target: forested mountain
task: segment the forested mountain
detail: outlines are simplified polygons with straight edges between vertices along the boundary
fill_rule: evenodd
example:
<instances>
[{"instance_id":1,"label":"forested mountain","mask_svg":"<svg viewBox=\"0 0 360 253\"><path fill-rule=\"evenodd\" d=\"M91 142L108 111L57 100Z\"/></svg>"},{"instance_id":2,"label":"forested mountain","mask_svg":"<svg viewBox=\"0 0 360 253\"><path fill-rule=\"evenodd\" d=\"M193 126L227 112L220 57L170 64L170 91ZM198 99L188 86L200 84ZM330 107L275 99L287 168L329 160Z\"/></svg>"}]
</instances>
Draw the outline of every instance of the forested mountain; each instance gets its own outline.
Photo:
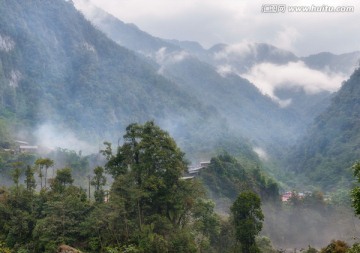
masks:
<instances>
[{"instance_id":1,"label":"forested mountain","mask_svg":"<svg viewBox=\"0 0 360 253\"><path fill-rule=\"evenodd\" d=\"M355 66L360 52L338 55L327 52L300 58L291 52L263 43L218 44L209 49L203 48L199 43L157 38L94 7L86 0L2 0L0 7L0 252L55 252L60 245L67 244L88 252L238 252L247 245L255 252L275 253L271 240L277 248L303 247L310 244L320 249L331 237L350 242L360 226L354 220L347 191L352 182L350 167L360 156L360 69L356 70L336 94L341 81ZM41 151L41 141L46 139L56 145L56 139L73 139L71 151L68 146ZM209 159L196 175L190 173L190 163ZM88 144L96 154L82 154L83 143ZM288 191L281 202L279 193L291 187L307 192ZM261 229L264 218L263 237L256 237ZM252 217L254 203L258 217ZM258 226L255 232L247 228L254 225ZM80 3L91 9L79 8ZM85 17L77 8L84 10ZM251 246L247 241L251 235ZM264 213L260 210L261 200Z\"/></svg>"},{"instance_id":2,"label":"forested mountain","mask_svg":"<svg viewBox=\"0 0 360 253\"><path fill-rule=\"evenodd\" d=\"M354 69L359 65L360 54L359 50L355 52L336 55L329 52L324 52L301 58L309 67L316 69L323 70L331 72L339 72L346 73L350 75Z\"/></svg>"},{"instance_id":3,"label":"forested mountain","mask_svg":"<svg viewBox=\"0 0 360 253\"><path fill-rule=\"evenodd\" d=\"M292 97L292 103L285 108L281 108L269 97L265 96L251 83L236 73L223 73L216 68L217 64L230 64L234 69L247 68L259 63L284 64L301 59L290 52L265 44L246 44L241 58L235 57L242 49L220 44L208 50L203 49L198 43L166 40L156 38L97 9L98 19L93 20L94 24L106 31L108 36L139 54L120 46L98 30L77 11L71 1L54 1L46 2L36 0L24 3L17 1L3 1L0 6L0 88L0 112L8 127L17 133L25 128L31 132L45 124L56 125L61 131L72 130L78 138L98 144L105 140L117 142L120 129L132 122L142 122L153 119L172 134L187 153L195 157L215 155L215 150L226 149L244 157L239 153L245 153L253 160L252 147L258 147L265 157L267 152L281 157L283 153L307 128L307 124L329 104L329 91L310 95L300 88L283 88L275 90L275 95L284 100ZM359 54L337 55L322 54L301 58L307 65L317 69L342 72L350 68ZM348 63L340 68L337 59ZM250 140L251 148L242 136ZM201 61L212 58L207 63Z\"/></svg>"},{"instance_id":4,"label":"forested mountain","mask_svg":"<svg viewBox=\"0 0 360 253\"><path fill-rule=\"evenodd\" d=\"M340 55L335 55L328 53L322 53L305 57L299 57L291 52L263 43L243 43L235 45L218 44L206 50L197 42L160 39L144 32L132 24L126 24L108 13L92 5L90 1L82 0L75 0L76 5L85 15L92 22L111 38L121 45L137 52L153 62L153 65L158 67L160 73L177 83L197 97L202 103L215 109L225 117L231 130L250 139L254 146L259 146L268 152L279 157L286 147L294 144L297 139L305 133L308 126L318 114L322 112L330 103L331 91L325 89L311 93L303 87L294 85L295 78L285 77L280 86L274 89L272 98L263 95L253 84L240 76L248 77L251 71L261 74L268 67L274 67L276 72L282 65L286 71L295 71L298 66L305 75L327 75L331 79L349 75L354 68L359 57L358 52ZM284 108L280 108L273 100L273 96L284 103ZM311 86L318 86L316 80ZM261 64L267 64L263 69Z\"/></svg>"},{"instance_id":5,"label":"forested mountain","mask_svg":"<svg viewBox=\"0 0 360 253\"><path fill-rule=\"evenodd\" d=\"M226 153L212 158L210 164L206 168L201 170L199 174L199 177L206 187L210 196L216 202L216 210L219 212L226 213L230 205L236 198L239 193L248 189L251 189L259 195L263 201L277 202L280 200L279 193L279 186L274 180L266 175L258 168L256 164L248 165L250 164L241 164L237 159Z\"/></svg>"},{"instance_id":6,"label":"forested mountain","mask_svg":"<svg viewBox=\"0 0 360 253\"><path fill-rule=\"evenodd\" d=\"M10 124L15 136L20 132L29 140L32 132L37 132L37 138L46 138L45 134L36 130L45 125L55 126L56 135L69 131L73 132L77 139L92 143L93 152L105 140L116 142L119 137L119 129L132 122L143 122L147 120L155 120L172 134L190 158L208 157L218 149L225 149L237 154L241 152L252 153L251 149L242 136L251 131L241 131L257 128L261 129L246 136L268 146L273 137L269 131L258 137L256 133L262 133L261 120L272 119L260 108L269 108L278 115L278 108L272 101L264 96L246 81L236 76L222 78L212 67L192 58L180 65L174 64L182 61L181 51L175 55L164 54L162 59L161 51L157 53L158 63L150 63L132 52L118 45L92 26L74 7L70 1L54 1L46 2L33 0L25 3L18 1L3 1L0 6L1 22L0 28L1 42L1 114ZM174 75L170 74L166 78L160 74L170 73L170 67L180 68ZM195 72L189 72L189 67L195 66ZM283 121L279 120L280 128ZM177 78L184 73L183 78ZM271 122L276 122L277 116Z\"/></svg>"},{"instance_id":7,"label":"forested mountain","mask_svg":"<svg viewBox=\"0 0 360 253\"><path fill-rule=\"evenodd\" d=\"M217 44L208 49L206 49L197 42L193 41L181 41L173 39L165 39L155 37L143 31L133 24L127 24L94 5L88 0L74 0L76 7L83 12L88 19L108 36L121 45L148 57L154 57L157 51L165 47L170 52L184 50L196 57L200 60L208 63L216 67L223 65L229 65L239 73L243 73L249 70L252 66L262 63L271 63L280 65L298 61L303 61L308 67L323 71L347 73L349 76L358 64L360 56L360 51L336 55L328 52L323 52L304 57L300 57L291 52L266 43L255 43L245 42L233 45L221 44Z\"/></svg>"},{"instance_id":8,"label":"forested mountain","mask_svg":"<svg viewBox=\"0 0 360 253\"><path fill-rule=\"evenodd\" d=\"M306 132L308 128L315 118L321 113L330 105L331 99L334 95L333 93L326 91L322 91L318 93L310 94L303 90L305 89L290 87L286 87L275 90L275 94L280 100L285 101L290 99L291 103L285 108L292 113L296 117L298 121L299 127L298 126L300 136L303 136Z\"/></svg>"},{"instance_id":9,"label":"forested mountain","mask_svg":"<svg viewBox=\"0 0 360 253\"><path fill-rule=\"evenodd\" d=\"M71 1L44 1L34 0L32 1L1 1L0 9L0 113L9 123L12 119L17 127L11 126L12 130L36 129L43 124L52 124L58 129L71 130L81 139L98 144L106 140L116 141L119 137L119 129L132 122L142 122L153 119L170 131L177 137L181 136L180 144L186 142L190 145L197 140L207 143L221 139L227 130L222 118L215 109L203 105L182 87L158 74L156 69L134 53L118 45L92 26L74 7Z\"/></svg>"},{"instance_id":10,"label":"forested mountain","mask_svg":"<svg viewBox=\"0 0 360 253\"><path fill-rule=\"evenodd\" d=\"M319 186L326 190L332 190L341 187L349 187L352 180L352 173L350 167L360 156L360 103L359 99L360 93L360 69L357 69L345 83L332 99L330 106L321 114L316 118L308 133L291 155L287 162L288 169L294 171L299 174L305 175L307 182L315 186Z\"/></svg>"},{"instance_id":11,"label":"forested mountain","mask_svg":"<svg viewBox=\"0 0 360 253\"><path fill-rule=\"evenodd\" d=\"M181 61L163 65L162 68L164 75L182 85L188 90L191 90L194 95L205 104L216 108L227 120L230 129L236 133L247 137L253 141L253 145L258 145L266 149L271 150L271 146L276 149L284 145L287 146L295 140L299 131L298 127L298 119L286 109L279 108L269 97L263 96L257 88L245 79L233 74L222 76L215 71L212 66L205 64L197 59L192 57L188 57ZM280 128L283 131L273 131Z\"/></svg>"},{"instance_id":12,"label":"forested mountain","mask_svg":"<svg viewBox=\"0 0 360 253\"><path fill-rule=\"evenodd\" d=\"M247 71L252 67L257 64L266 62L280 65L285 64L289 62L297 61L299 59L292 52L278 48L274 46L264 43L252 43L244 42L244 43L236 45L217 44L208 50L209 57L211 57L214 65L228 65L230 66L239 73L243 73Z\"/></svg>"},{"instance_id":13,"label":"forested mountain","mask_svg":"<svg viewBox=\"0 0 360 253\"><path fill-rule=\"evenodd\" d=\"M94 25L102 31L110 38L116 42L120 45L139 53L143 55L154 57L155 52L156 52L163 47L174 50L178 50L181 48L158 38L157 38L141 30L134 24L127 24L113 16L101 9L96 7L92 3L87 0L75 0L74 2L76 7L84 14L86 18L90 20Z\"/></svg>"},{"instance_id":14,"label":"forested mountain","mask_svg":"<svg viewBox=\"0 0 360 253\"><path fill-rule=\"evenodd\" d=\"M303 120L297 116L297 112L281 108L270 98L264 95L251 83L235 73L223 74L216 67L221 63L215 61L214 56L227 46L218 45L208 50L203 49L198 43L172 40L164 40L152 36L142 31L130 24L126 24L100 9L91 5L89 1L76 0L76 5L86 16L92 22L117 43L137 52L153 61L153 65L158 67L158 72L177 83L204 104L219 112L229 124L229 129L237 135L245 136L252 141L253 145L277 152L280 147L290 145L301 133ZM258 59L251 59L238 64L247 69L254 63L272 59L276 62L286 62L296 58L290 51L286 54L282 51L266 44L258 44ZM283 60L274 60L281 56ZM275 54L276 49L279 53Z\"/></svg>"}]
</instances>

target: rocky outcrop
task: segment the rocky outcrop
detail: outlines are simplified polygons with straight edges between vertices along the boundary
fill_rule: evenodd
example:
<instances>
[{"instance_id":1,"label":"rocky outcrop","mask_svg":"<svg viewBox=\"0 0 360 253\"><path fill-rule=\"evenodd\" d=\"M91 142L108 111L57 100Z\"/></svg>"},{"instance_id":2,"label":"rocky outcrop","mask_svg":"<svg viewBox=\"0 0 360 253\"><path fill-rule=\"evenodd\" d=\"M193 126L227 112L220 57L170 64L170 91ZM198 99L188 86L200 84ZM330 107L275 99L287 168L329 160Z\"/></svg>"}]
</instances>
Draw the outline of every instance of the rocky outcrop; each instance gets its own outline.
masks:
<instances>
[{"instance_id":1,"label":"rocky outcrop","mask_svg":"<svg viewBox=\"0 0 360 253\"><path fill-rule=\"evenodd\" d=\"M57 253L82 253L82 252L78 250L67 245L60 245L57 251Z\"/></svg>"}]
</instances>

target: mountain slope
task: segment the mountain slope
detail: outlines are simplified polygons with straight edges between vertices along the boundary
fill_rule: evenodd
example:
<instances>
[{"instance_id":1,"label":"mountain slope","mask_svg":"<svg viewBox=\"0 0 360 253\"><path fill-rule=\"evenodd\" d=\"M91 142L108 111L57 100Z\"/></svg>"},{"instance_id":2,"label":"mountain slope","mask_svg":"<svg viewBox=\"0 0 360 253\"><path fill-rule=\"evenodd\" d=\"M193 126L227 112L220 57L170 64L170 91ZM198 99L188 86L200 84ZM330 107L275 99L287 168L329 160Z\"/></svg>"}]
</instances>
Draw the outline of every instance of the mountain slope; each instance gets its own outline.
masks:
<instances>
[{"instance_id":1,"label":"mountain slope","mask_svg":"<svg viewBox=\"0 0 360 253\"><path fill-rule=\"evenodd\" d=\"M354 52L337 55L327 52L323 52L321 53L301 58L306 64L308 66L315 69L322 70L330 72L340 72L345 73L350 75L359 64L360 54L359 50Z\"/></svg>"},{"instance_id":2,"label":"mountain slope","mask_svg":"<svg viewBox=\"0 0 360 253\"><path fill-rule=\"evenodd\" d=\"M297 124L297 119L292 116L286 109L281 109L268 97L262 95L259 90L246 80L236 75L232 75L222 76L217 73L212 66L203 63L192 57L187 57L181 61L162 66L163 73L166 77L171 78L193 93L204 104L215 108L226 118L230 129L236 133L247 137L253 141L253 145L260 145L262 148L271 150L270 147L277 148L283 145L287 146L294 141ZM274 131L274 129L282 129L282 132Z\"/></svg>"},{"instance_id":3,"label":"mountain slope","mask_svg":"<svg viewBox=\"0 0 360 253\"><path fill-rule=\"evenodd\" d=\"M182 133L187 133L185 140L189 141L196 134L205 139L204 135L217 136L212 131L223 129L218 135L226 132L226 128L215 110L207 108L181 87L158 74L156 69L134 53L118 45L92 26L74 7L71 2L60 0L45 1L39 0L23 1L17 0L13 1L8 0L0 2L0 115L8 119L16 119L19 131L23 127L31 127L30 133L43 124L51 124L61 129L60 136L67 129L74 131L78 138L97 143L107 140L116 141L121 130L130 123L154 120L166 126L178 136Z\"/></svg>"},{"instance_id":4,"label":"mountain slope","mask_svg":"<svg viewBox=\"0 0 360 253\"><path fill-rule=\"evenodd\" d=\"M240 44L234 45L219 44L214 46L208 50L208 54L209 53L214 65L218 66L225 65L231 66L237 72L242 74L251 69L254 65L266 62L280 65L288 63L293 61L297 61L297 56L290 52L265 43L249 43L245 42Z\"/></svg>"},{"instance_id":5,"label":"mountain slope","mask_svg":"<svg viewBox=\"0 0 360 253\"><path fill-rule=\"evenodd\" d=\"M154 57L157 51L162 48L165 47L172 50L180 50L180 47L153 36L139 29L136 25L132 24L127 24L113 16L101 9L95 6L88 0L74 0L75 5L85 16L89 20L97 27L102 31L110 38L120 45L146 56Z\"/></svg>"},{"instance_id":6,"label":"mountain slope","mask_svg":"<svg viewBox=\"0 0 360 253\"><path fill-rule=\"evenodd\" d=\"M360 158L360 103L359 99L360 95L360 69L357 69L351 76L349 80L344 83L342 87L336 94L332 100L330 106L321 114L316 119L303 141L295 150L288 160L288 169L295 171L300 175L302 174L314 185L320 185L323 189L330 190L339 187L349 187L352 180L352 175L350 168L353 163Z\"/></svg>"},{"instance_id":7,"label":"mountain slope","mask_svg":"<svg viewBox=\"0 0 360 253\"><path fill-rule=\"evenodd\" d=\"M252 140L254 145L259 145L270 150L293 142L298 135L300 128L295 124L302 122L296 115L292 115L287 109L282 109L268 97L264 96L253 84L235 74L223 74L213 65L213 60L205 62L208 56L210 58L223 48L220 45L209 50L205 50L196 42L184 42L173 40L162 40L141 31L136 27L126 24L100 9L93 6L88 1L76 0L76 4L84 13L86 17L116 42L132 50L139 52L153 60L154 66L158 66L160 73L177 83L204 104L219 112L227 120L230 129L238 135L242 135ZM282 52L274 53L275 48L264 44L257 45L259 52L259 60L271 59L281 55L287 61L296 57L290 53L286 54Z\"/></svg>"}]
</instances>

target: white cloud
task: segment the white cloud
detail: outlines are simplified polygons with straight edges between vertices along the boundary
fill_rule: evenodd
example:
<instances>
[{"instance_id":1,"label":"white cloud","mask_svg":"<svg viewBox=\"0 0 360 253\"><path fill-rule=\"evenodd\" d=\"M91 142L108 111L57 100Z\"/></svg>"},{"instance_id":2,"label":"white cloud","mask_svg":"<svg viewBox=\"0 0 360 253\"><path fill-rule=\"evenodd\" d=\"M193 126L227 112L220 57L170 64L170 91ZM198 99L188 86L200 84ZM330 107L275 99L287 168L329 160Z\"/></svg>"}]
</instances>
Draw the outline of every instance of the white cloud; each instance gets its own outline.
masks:
<instances>
[{"instance_id":1,"label":"white cloud","mask_svg":"<svg viewBox=\"0 0 360 253\"><path fill-rule=\"evenodd\" d=\"M93 17L96 12L96 7L88 0L72 0L74 4L75 7L83 13L84 13L84 15L89 17Z\"/></svg>"},{"instance_id":2,"label":"white cloud","mask_svg":"<svg viewBox=\"0 0 360 253\"><path fill-rule=\"evenodd\" d=\"M300 35L298 31L293 27L284 26L282 30L278 31L275 38L272 42L272 44L276 45L279 48L291 51L296 51L296 49L294 47L295 42L296 42Z\"/></svg>"},{"instance_id":3,"label":"white cloud","mask_svg":"<svg viewBox=\"0 0 360 253\"><path fill-rule=\"evenodd\" d=\"M251 55L256 56L257 52L257 48L255 44L246 40L239 43L234 44L225 46L225 48L224 49L220 51L215 53L214 56L215 60L229 59L227 58L232 57L239 58L237 57L243 58L249 55Z\"/></svg>"},{"instance_id":4,"label":"white cloud","mask_svg":"<svg viewBox=\"0 0 360 253\"><path fill-rule=\"evenodd\" d=\"M185 0L181 1L175 0L91 0L92 2L126 22L134 23L144 30L156 36L184 40L195 40L207 47L217 43L236 44L246 39L258 42L267 42L276 46L294 50L296 54L307 55L324 51L330 51L334 53L343 53L360 49L360 33L354 33L358 28L358 24L360 20L360 2L356 0L316 0L318 1L303 0L285 1L286 5L302 5L355 6L355 11L351 13L289 13L289 12L273 14L261 12L261 6L267 2L256 0L252 1L240 0Z\"/></svg>"},{"instance_id":5,"label":"white cloud","mask_svg":"<svg viewBox=\"0 0 360 253\"><path fill-rule=\"evenodd\" d=\"M259 157L260 159L265 160L265 161L269 159L269 156L265 150L260 147L254 147L253 150Z\"/></svg>"},{"instance_id":6,"label":"white cloud","mask_svg":"<svg viewBox=\"0 0 360 253\"><path fill-rule=\"evenodd\" d=\"M218 66L216 70L218 74L219 74L223 77L225 77L229 74L236 72L231 65L225 64L226 65L222 65Z\"/></svg>"},{"instance_id":7,"label":"white cloud","mask_svg":"<svg viewBox=\"0 0 360 253\"><path fill-rule=\"evenodd\" d=\"M0 51L3 51L8 52L14 49L15 45L15 42L8 36L4 36L0 34Z\"/></svg>"},{"instance_id":8,"label":"white cloud","mask_svg":"<svg viewBox=\"0 0 360 253\"><path fill-rule=\"evenodd\" d=\"M285 65L277 65L269 63L262 63L254 66L246 73L241 76L250 81L260 89L264 94L268 95L281 105L284 106L288 105L291 101L281 101L274 93L276 88L287 87L299 87L309 94L314 94L323 91L328 91L333 92L339 89L342 83L346 78L346 76L340 73L336 73L330 74L308 68L301 60L297 62L291 62Z\"/></svg>"},{"instance_id":9,"label":"white cloud","mask_svg":"<svg viewBox=\"0 0 360 253\"><path fill-rule=\"evenodd\" d=\"M165 67L172 64L175 64L182 61L191 55L185 51L179 51L167 52L167 48L166 47L162 47L156 52L155 59L157 63L161 66L159 70L158 71L161 75L163 72Z\"/></svg>"},{"instance_id":10,"label":"white cloud","mask_svg":"<svg viewBox=\"0 0 360 253\"><path fill-rule=\"evenodd\" d=\"M74 133L66 129L57 127L51 123L44 123L35 131L35 135L37 140L37 145L46 148L51 149L58 148L58 147L76 151L82 151L87 154L95 153L99 150L96 150L95 146L88 143L84 141L78 139Z\"/></svg>"}]
</instances>

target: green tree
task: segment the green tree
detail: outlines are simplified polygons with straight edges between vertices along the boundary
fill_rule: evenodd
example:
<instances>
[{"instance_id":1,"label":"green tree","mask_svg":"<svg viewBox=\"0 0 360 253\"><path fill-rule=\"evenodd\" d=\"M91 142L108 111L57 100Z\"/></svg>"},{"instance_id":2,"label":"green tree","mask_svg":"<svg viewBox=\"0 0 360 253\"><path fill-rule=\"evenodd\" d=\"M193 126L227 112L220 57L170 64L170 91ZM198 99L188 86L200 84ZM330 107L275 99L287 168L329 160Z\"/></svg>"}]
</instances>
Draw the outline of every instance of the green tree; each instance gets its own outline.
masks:
<instances>
[{"instance_id":1,"label":"green tree","mask_svg":"<svg viewBox=\"0 0 360 253\"><path fill-rule=\"evenodd\" d=\"M193 227L196 234L196 239L198 246L200 252L209 252L211 246L216 240L220 233L220 222L219 218L214 211L215 204L210 200L198 199L194 208L193 213Z\"/></svg>"},{"instance_id":2,"label":"green tree","mask_svg":"<svg viewBox=\"0 0 360 253\"><path fill-rule=\"evenodd\" d=\"M80 177L84 176L87 172L89 168L89 157L87 156L83 156L81 151L77 152L73 150L58 148L57 149L50 153L49 156L52 159L59 161L66 167L72 168L74 176L78 176ZM55 176L54 174L53 177Z\"/></svg>"},{"instance_id":3,"label":"green tree","mask_svg":"<svg viewBox=\"0 0 360 253\"><path fill-rule=\"evenodd\" d=\"M352 247L348 249L347 253L356 253L360 252L360 245L359 243L355 243Z\"/></svg>"},{"instance_id":4,"label":"green tree","mask_svg":"<svg viewBox=\"0 0 360 253\"><path fill-rule=\"evenodd\" d=\"M105 148L105 149L100 152L106 157L107 161L105 168L106 172L110 174L114 178L118 177L117 176L126 174L128 168L126 164L123 161L124 158L121 153L120 148L119 146L116 155L113 154L112 146L110 142L104 142Z\"/></svg>"},{"instance_id":5,"label":"green tree","mask_svg":"<svg viewBox=\"0 0 360 253\"><path fill-rule=\"evenodd\" d=\"M48 168L54 166L54 161L48 158L39 158L35 161L35 165L37 165L39 169L39 175L41 179L41 189L42 187L42 178L44 175L44 184L45 190L47 187L47 176ZM45 174L42 174L42 169L44 169L45 167Z\"/></svg>"},{"instance_id":6,"label":"green tree","mask_svg":"<svg viewBox=\"0 0 360 253\"><path fill-rule=\"evenodd\" d=\"M352 200L352 206L354 207L355 213L356 215L360 215L360 186L357 186L353 188L351 192ZM360 182L360 163L358 160L352 167L354 175L354 176L359 184Z\"/></svg>"},{"instance_id":7,"label":"green tree","mask_svg":"<svg viewBox=\"0 0 360 253\"><path fill-rule=\"evenodd\" d=\"M246 191L239 194L239 195L231 207L232 218L235 227L235 231L236 239L240 244L243 253L252 253L259 252L258 248L255 241L256 235L258 235L262 228L262 222L264 218L261 208L261 201L259 196L255 193L251 191Z\"/></svg>"},{"instance_id":8,"label":"green tree","mask_svg":"<svg viewBox=\"0 0 360 253\"><path fill-rule=\"evenodd\" d=\"M260 252L269 253L278 253L280 252L275 249L274 248L270 239L270 238L263 236L257 236L256 239L256 243L260 251ZM308 252L306 253L310 253L312 252Z\"/></svg>"},{"instance_id":9,"label":"green tree","mask_svg":"<svg viewBox=\"0 0 360 253\"><path fill-rule=\"evenodd\" d=\"M13 180L16 187L17 190L19 187L19 180L22 173L22 169L23 163L21 162L14 162L12 165L13 168L12 175Z\"/></svg>"},{"instance_id":10,"label":"green tree","mask_svg":"<svg viewBox=\"0 0 360 253\"><path fill-rule=\"evenodd\" d=\"M75 245L82 240L81 236L82 232L82 229L80 225L86 218L90 209L89 204L86 200L86 195L85 191L77 187L69 185L71 186L64 187L60 193L57 188L45 193L48 199L45 204L42 212L43 217L37 220L36 225L33 231L33 239L37 249L33 252L55 252L60 244Z\"/></svg>"},{"instance_id":11,"label":"green tree","mask_svg":"<svg viewBox=\"0 0 360 253\"><path fill-rule=\"evenodd\" d=\"M215 252L235 252L235 247L236 243L235 236L235 229L231 220L227 218L222 218L224 219L220 219L220 232L216 239L214 246L215 250Z\"/></svg>"},{"instance_id":12,"label":"green tree","mask_svg":"<svg viewBox=\"0 0 360 253\"><path fill-rule=\"evenodd\" d=\"M303 253L318 253L319 251L318 250L314 248L309 245L308 248L309 249L304 250Z\"/></svg>"},{"instance_id":13,"label":"green tree","mask_svg":"<svg viewBox=\"0 0 360 253\"><path fill-rule=\"evenodd\" d=\"M107 246L115 246L120 247L121 243L128 242L131 234L132 234L134 225L132 221L128 218L127 214L124 210L123 202L117 199L113 199L109 202L96 205L95 204L93 209L89 215L84 221L81 225L81 235L87 238L87 249L91 252L103 252Z\"/></svg>"},{"instance_id":14,"label":"green tree","mask_svg":"<svg viewBox=\"0 0 360 253\"><path fill-rule=\"evenodd\" d=\"M0 192L0 214L1 218L0 227L0 238L4 240L8 246L14 250L14 252L18 252L17 250L22 246L31 242L31 235L35 222L34 217L32 213L33 207L33 195L28 191L21 185L17 188L10 188L9 192Z\"/></svg>"},{"instance_id":15,"label":"green tree","mask_svg":"<svg viewBox=\"0 0 360 253\"><path fill-rule=\"evenodd\" d=\"M168 133L162 130L152 122L148 122L143 125L132 124L127 127L124 137L124 144L119 148L116 156L110 155L109 148L104 152L107 156L109 160L105 167L109 173L116 177L127 174L128 181L134 183L137 199L137 205L138 220L140 228L146 214L147 218L155 213L164 215L175 224L180 225L184 218L186 217L184 207L178 203L182 203L181 198L187 197L182 195L185 190L192 184L179 179L187 169L187 164L184 159L184 155L177 146L174 140L170 137Z\"/></svg>"},{"instance_id":16,"label":"green tree","mask_svg":"<svg viewBox=\"0 0 360 253\"><path fill-rule=\"evenodd\" d=\"M325 204L324 195L322 192L318 191L313 191L315 192L305 194L304 198L303 199L303 205L308 207L311 208L316 208L320 210L325 207Z\"/></svg>"},{"instance_id":17,"label":"green tree","mask_svg":"<svg viewBox=\"0 0 360 253\"><path fill-rule=\"evenodd\" d=\"M4 243L0 241L0 253L11 253L11 249L5 246L5 243Z\"/></svg>"},{"instance_id":18,"label":"green tree","mask_svg":"<svg viewBox=\"0 0 360 253\"><path fill-rule=\"evenodd\" d=\"M348 251L349 247L347 243L343 241L337 240L332 240L330 244L325 247L321 249L320 253L346 253Z\"/></svg>"},{"instance_id":19,"label":"green tree","mask_svg":"<svg viewBox=\"0 0 360 253\"><path fill-rule=\"evenodd\" d=\"M244 166L242 162L238 161L236 158L225 152L225 153L212 158L210 163L206 170L202 170L199 176L210 191L220 197L226 197L234 201L240 192L248 190L252 190L260 195L262 201L278 202L280 200L279 195L279 188L276 182L272 179L264 174L257 165L254 169L250 166Z\"/></svg>"},{"instance_id":20,"label":"green tree","mask_svg":"<svg viewBox=\"0 0 360 253\"><path fill-rule=\"evenodd\" d=\"M114 182L111 188L109 205L115 202L119 209L114 214L113 218L118 227L116 234L127 243L135 243L145 252L195 252L197 247L189 225L194 219L194 208L198 198L204 197L204 191L198 181L180 179L188 167L183 154L169 134L161 129L152 122L148 122L143 125L135 124L128 125L124 138L124 144L117 149L117 153L113 155L110 143L105 143L106 148L103 152L108 161L105 167L106 171L114 177Z\"/></svg>"},{"instance_id":21,"label":"green tree","mask_svg":"<svg viewBox=\"0 0 360 253\"><path fill-rule=\"evenodd\" d=\"M36 182L34 176L34 172L30 165L29 164L26 168L25 173L25 182L26 188L29 192L33 192L35 190L36 186Z\"/></svg>"},{"instance_id":22,"label":"green tree","mask_svg":"<svg viewBox=\"0 0 360 253\"><path fill-rule=\"evenodd\" d=\"M0 148L10 148L10 145L11 135L9 131L9 129L8 122L6 120L2 119L0 119Z\"/></svg>"},{"instance_id":23,"label":"green tree","mask_svg":"<svg viewBox=\"0 0 360 253\"><path fill-rule=\"evenodd\" d=\"M70 168L62 168L64 169L57 170L55 179L54 180L52 184L52 187L55 191L62 192L66 189L66 186L68 186L72 184L74 180L73 180Z\"/></svg>"},{"instance_id":24,"label":"green tree","mask_svg":"<svg viewBox=\"0 0 360 253\"><path fill-rule=\"evenodd\" d=\"M100 203L104 202L105 193L103 189L106 183L106 178L104 175L104 169L101 167L99 166L94 169L94 173L95 175L91 181L91 186L92 184L95 188L94 196L96 202Z\"/></svg>"}]
</instances>

